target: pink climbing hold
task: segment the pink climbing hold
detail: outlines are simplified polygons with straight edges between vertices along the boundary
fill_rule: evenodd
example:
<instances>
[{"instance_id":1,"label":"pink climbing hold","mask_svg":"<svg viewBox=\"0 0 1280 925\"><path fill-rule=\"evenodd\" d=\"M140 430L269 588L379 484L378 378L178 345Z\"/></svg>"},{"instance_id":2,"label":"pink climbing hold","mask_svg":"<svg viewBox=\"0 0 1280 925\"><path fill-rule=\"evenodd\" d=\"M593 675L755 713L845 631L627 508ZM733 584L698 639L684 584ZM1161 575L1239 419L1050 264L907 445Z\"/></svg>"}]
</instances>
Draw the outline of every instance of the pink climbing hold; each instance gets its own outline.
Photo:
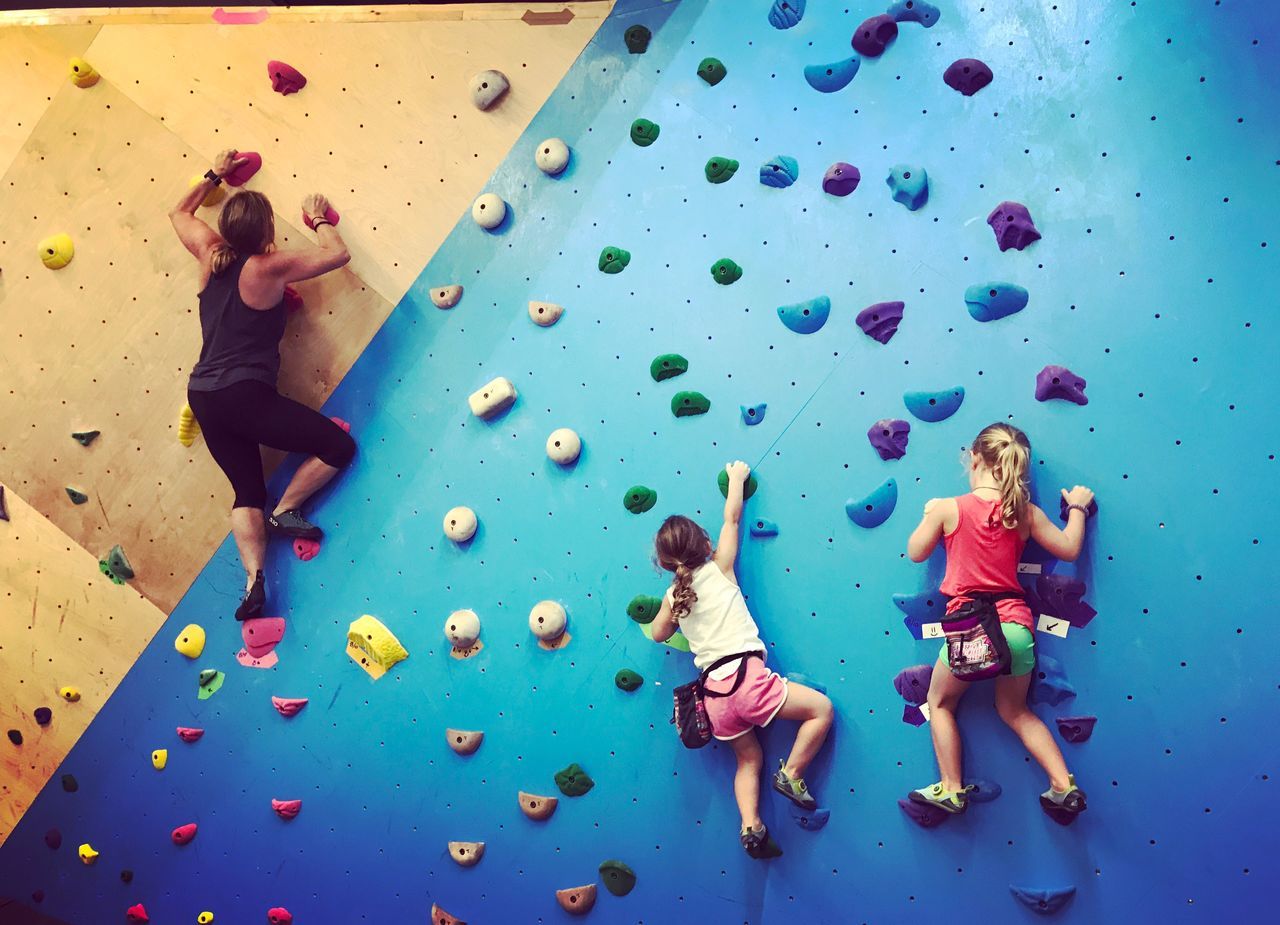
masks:
<instances>
[{"instance_id":1,"label":"pink climbing hold","mask_svg":"<svg viewBox=\"0 0 1280 925\"><path fill-rule=\"evenodd\" d=\"M292 285L286 285L284 291L283 299L287 312L292 313L301 310L304 306L304 302L302 297Z\"/></svg>"},{"instance_id":2,"label":"pink climbing hold","mask_svg":"<svg viewBox=\"0 0 1280 925\"><path fill-rule=\"evenodd\" d=\"M290 925L293 921L293 917L289 911L282 907L276 907L269 910L267 914L267 918L270 925Z\"/></svg>"},{"instance_id":3,"label":"pink climbing hold","mask_svg":"<svg viewBox=\"0 0 1280 925\"><path fill-rule=\"evenodd\" d=\"M321 542L318 540L303 538L295 538L293 545L293 550L296 557L302 561L309 561L319 554L321 547Z\"/></svg>"},{"instance_id":4,"label":"pink climbing hold","mask_svg":"<svg viewBox=\"0 0 1280 925\"><path fill-rule=\"evenodd\" d=\"M262 156L256 152L242 152L236 153L236 159L246 162L236 167L224 176L224 180L229 186L238 187L243 185L261 169L262 163Z\"/></svg>"},{"instance_id":5,"label":"pink climbing hold","mask_svg":"<svg viewBox=\"0 0 1280 925\"><path fill-rule=\"evenodd\" d=\"M199 740L203 736L204 732L203 728L181 727L177 727L177 734L185 743L193 743Z\"/></svg>"},{"instance_id":6,"label":"pink climbing hold","mask_svg":"<svg viewBox=\"0 0 1280 925\"><path fill-rule=\"evenodd\" d=\"M175 845L183 846L189 844L194 838L197 832L197 825L194 823L189 823L173 829L171 835L172 840Z\"/></svg>"},{"instance_id":7,"label":"pink climbing hold","mask_svg":"<svg viewBox=\"0 0 1280 925\"><path fill-rule=\"evenodd\" d=\"M284 62L276 60L270 60L267 65L268 74L272 82L273 91L286 95L300 91L307 84L307 79L296 69Z\"/></svg>"},{"instance_id":8,"label":"pink climbing hold","mask_svg":"<svg viewBox=\"0 0 1280 925\"><path fill-rule=\"evenodd\" d=\"M282 639L285 632L285 619L278 617L262 617L245 620L240 624L243 642L248 653L256 658L260 658L270 653Z\"/></svg>"},{"instance_id":9,"label":"pink climbing hold","mask_svg":"<svg viewBox=\"0 0 1280 925\"><path fill-rule=\"evenodd\" d=\"M281 818L287 820L291 820L297 816L301 808L302 802L300 799L288 800L280 800L272 798L271 804L273 811Z\"/></svg>"},{"instance_id":10,"label":"pink climbing hold","mask_svg":"<svg viewBox=\"0 0 1280 925\"><path fill-rule=\"evenodd\" d=\"M324 215L324 219L335 226L340 222L340 214L330 205L326 210ZM310 216L304 212L303 219L309 230L315 230L314 224Z\"/></svg>"},{"instance_id":11,"label":"pink climbing hold","mask_svg":"<svg viewBox=\"0 0 1280 925\"><path fill-rule=\"evenodd\" d=\"M148 923L150 920L144 906L140 902L128 908L126 915L127 921L131 923Z\"/></svg>"},{"instance_id":12,"label":"pink climbing hold","mask_svg":"<svg viewBox=\"0 0 1280 925\"><path fill-rule=\"evenodd\" d=\"M351 425L346 421L336 416L331 416L329 419L342 428L345 432L350 433Z\"/></svg>"},{"instance_id":13,"label":"pink climbing hold","mask_svg":"<svg viewBox=\"0 0 1280 925\"><path fill-rule=\"evenodd\" d=\"M302 710L308 702L308 698L284 698L273 696L271 698L273 707L284 717L292 717Z\"/></svg>"}]
</instances>

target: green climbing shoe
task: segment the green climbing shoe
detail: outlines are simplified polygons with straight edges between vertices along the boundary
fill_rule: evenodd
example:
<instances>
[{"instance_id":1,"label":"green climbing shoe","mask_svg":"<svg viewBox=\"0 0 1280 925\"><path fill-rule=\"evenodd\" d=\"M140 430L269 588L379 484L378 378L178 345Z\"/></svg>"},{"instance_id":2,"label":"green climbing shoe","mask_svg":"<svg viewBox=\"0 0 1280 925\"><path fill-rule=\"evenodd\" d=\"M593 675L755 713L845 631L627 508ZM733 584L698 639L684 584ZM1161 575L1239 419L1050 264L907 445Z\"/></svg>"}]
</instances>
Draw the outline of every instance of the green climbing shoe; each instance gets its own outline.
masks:
<instances>
[{"instance_id":1,"label":"green climbing shoe","mask_svg":"<svg viewBox=\"0 0 1280 925\"><path fill-rule=\"evenodd\" d=\"M930 786L912 791L907 797L917 804L934 806L952 815L959 815L964 813L968 806L968 795L973 788L968 785L959 791L946 791L941 781Z\"/></svg>"},{"instance_id":2,"label":"green climbing shoe","mask_svg":"<svg viewBox=\"0 0 1280 925\"><path fill-rule=\"evenodd\" d=\"M817 807L817 801L809 792L803 779L789 777L785 772L785 762L780 759L779 768L773 780L773 789L806 811L811 811Z\"/></svg>"},{"instance_id":3,"label":"green climbing shoe","mask_svg":"<svg viewBox=\"0 0 1280 925\"><path fill-rule=\"evenodd\" d=\"M1051 788L1040 795L1041 807L1047 811L1062 811L1075 816L1087 810L1087 798L1085 793L1076 786L1074 775L1069 775L1069 788L1065 791L1057 791Z\"/></svg>"}]
</instances>

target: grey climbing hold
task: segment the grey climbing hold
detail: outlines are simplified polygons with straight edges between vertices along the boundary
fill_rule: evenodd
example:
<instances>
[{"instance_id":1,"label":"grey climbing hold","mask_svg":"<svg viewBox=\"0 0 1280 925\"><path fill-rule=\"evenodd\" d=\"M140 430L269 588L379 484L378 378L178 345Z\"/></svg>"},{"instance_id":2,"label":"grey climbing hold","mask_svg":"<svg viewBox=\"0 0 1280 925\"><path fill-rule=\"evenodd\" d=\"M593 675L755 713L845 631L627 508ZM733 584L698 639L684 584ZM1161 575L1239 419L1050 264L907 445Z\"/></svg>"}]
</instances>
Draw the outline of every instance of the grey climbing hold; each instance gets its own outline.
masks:
<instances>
[{"instance_id":1,"label":"grey climbing hold","mask_svg":"<svg viewBox=\"0 0 1280 925\"><path fill-rule=\"evenodd\" d=\"M539 144L535 152L535 164L541 171L550 176L556 176L564 171L570 161L570 149L566 142L556 136L545 140Z\"/></svg>"},{"instance_id":2,"label":"grey climbing hold","mask_svg":"<svg viewBox=\"0 0 1280 925\"><path fill-rule=\"evenodd\" d=\"M621 273L627 266L631 258L630 252L615 246L607 246L601 251L598 261L598 269L607 274L614 274Z\"/></svg>"},{"instance_id":3,"label":"grey climbing hold","mask_svg":"<svg viewBox=\"0 0 1280 925\"><path fill-rule=\"evenodd\" d=\"M545 448L549 459L561 466L566 467L570 466L577 461L581 452L581 440L577 433L569 428L559 428L551 433L547 440Z\"/></svg>"},{"instance_id":4,"label":"grey climbing hold","mask_svg":"<svg viewBox=\"0 0 1280 925\"><path fill-rule=\"evenodd\" d=\"M1043 915L1050 915L1059 911L1067 905L1076 893L1076 886L1052 888L1021 887L1010 883L1009 888L1015 899L1034 912Z\"/></svg>"},{"instance_id":5,"label":"grey climbing hold","mask_svg":"<svg viewBox=\"0 0 1280 925\"><path fill-rule=\"evenodd\" d=\"M679 354L664 354L657 357L651 362L650 373L654 381L661 381L681 375L688 371L688 360Z\"/></svg>"},{"instance_id":6,"label":"grey climbing hold","mask_svg":"<svg viewBox=\"0 0 1280 925\"><path fill-rule=\"evenodd\" d=\"M564 309L560 304L542 301L531 300L528 304L528 312L532 321L540 327L549 327L555 324L563 314Z\"/></svg>"},{"instance_id":7,"label":"grey climbing hold","mask_svg":"<svg viewBox=\"0 0 1280 925\"><path fill-rule=\"evenodd\" d=\"M82 446L88 447L100 434L100 431L96 430L76 432L71 434L72 438Z\"/></svg>"},{"instance_id":8,"label":"grey climbing hold","mask_svg":"<svg viewBox=\"0 0 1280 925\"><path fill-rule=\"evenodd\" d=\"M467 756L473 754L482 744L484 737L483 731L474 731L453 729L449 728L445 730L447 744L457 754Z\"/></svg>"},{"instance_id":9,"label":"grey climbing hold","mask_svg":"<svg viewBox=\"0 0 1280 925\"><path fill-rule=\"evenodd\" d=\"M775 28L781 30L792 28L800 22L805 12L805 0L775 0L768 14L768 21Z\"/></svg>"},{"instance_id":10,"label":"grey climbing hold","mask_svg":"<svg viewBox=\"0 0 1280 925\"><path fill-rule=\"evenodd\" d=\"M894 18L887 14L878 14L862 22L854 32L851 43L855 51L867 57L879 57L898 34L898 26Z\"/></svg>"},{"instance_id":11,"label":"grey climbing hold","mask_svg":"<svg viewBox=\"0 0 1280 925\"><path fill-rule=\"evenodd\" d=\"M662 603L662 598L649 595L637 595L629 603L627 607L628 616L634 621L641 624L651 623L658 613Z\"/></svg>"},{"instance_id":12,"label":"grey climbing hold","mask_svg":"<svg viewBox=\"0 0 1280 925\"><path fill-rule=\"evenodd\" d=\"M944 82L950 87L966 96L972 96L992 82L993 74L989 66L980 60L971 58L963 58L955 61L944 72Z\"/></svg>"},{"instance_id":13,"label":"grey climbing hold","mask_svg":"<svg viewBox=\"0 0 1280 925\"><path fill-rule=\"evenodd\" d=\"M708 160L704 168L706 179L713 184L724 183L733 177L739 167L739 161L721 156L714 156Z\"/></svg>"},{"instance_id":14,"label":"grey climbing hold","mask_svg":"<svg viewBox=\"0 0 1280 925\"><path fill-rule=\"evenodd\" d=\"M778 535L779 529L776 523L765 518L757 518L749 524L749 532L752 537L759 538L773 537Z\"/></svg>"},{"instance_id":15,"label":"grey climbing hold","mask_svg":"<svg viewBox=\"0 0 1280 925\"><path fill-rule=\"evenodd\" d=\"M1041 402L1057 399L1073 402L1082 406L1088 404L1088 399L1084 392L1087 384L1085 379L1074 374L1066 367L1055 365L1046 365L1036 376L1035 398Z\"/></svg>"},{"instance_id":16,"label":"grey climbing hold","mask_svg":"<svg viewBox=\"0 0 1280 925\"><path fill-rule=\"evenodd\" d=\"M918 23L925 28L930 28L940 19L940 10L924 0L893 0L887 11L888 15L892 16L897 23L912 22Z\"/></svg>"},{"instance_id":17,"label":"grey climbing hold","mask_svg":"<svg viewBox=\"0 0 1280 925\"><path fill-rule=\"evenodd\" d=\"M643 514L653 508L656 503L657 497L657 492L643 485L635 485L628 489L624 497L624 507L633 514Z\"/></svg>"},{"instance_id":18,"label":"grey climbing hold","mask_svg":"<svg viewBox=\"0 0 1280 925\"><path fill-rule=\"evenodd\" d=\"M490 69L480 72L471 79L469 90L473 104L480 110L487 110L508 90L510 85L508 79L502 72Z\"/></svg>"},{"instance_id":19,"label":"grey climbing hold","mask_svg":"<svg viewBox=\"0 0 1280 925\"><path fill-rule=\"evenodd\" d=\"M862 310L856 317L855 321L858 327L868 336L882 344L887 344L897 331L902 319L905 305L900 300L876 303Z\"/></svg>"},{"instance_id":20,"label":"grey climbing hold","mask_svg":"<svg viewBox=\"0 0 1280 925\"><path fill-rule=\"evenodd\" d=\"M799 177L799 168L798 163L794 158L784 155L779 155L765 162L761 167L759 172L760 182L765 185L776 188L786 188L794 184Z\"/></svg>"},{"instance_id":21,"label":"grey climbing hold","mask_svg":"<svg viewBox=\"0 0 1280 925\"><path fill-rule=\"evenodd\" d=\"M924 168L912 165L900 164L892 168L886 182L892 192L892 198L912 211L919 210L928 200L928 178Z\"/></svg>"},{"instance_id":22,"label":"grey climbing hold","mask_svg":"<svg viewBox=\"0 0 1280 925\"><path fill-rule=\"evenodd\" d=\"M88 495L75 488L67 486L65 489L67 495L74 504L79 505L86 503L88 500Z\"/></svg>"},{"instance_id":23,"label":"grey climbing hold","mask_svg":"<svg viewBox=\"0 0 1280 925\"><path fill-rule=\"evenodd\" d=\"M499 227L505 219L507 214L507 205L496 193L484 193L477 197L472 206L472 217L476 224L486 230L493 230Z\"/></svg>"},{"instance_id":24,"label":"grey climbing hold","mask_svg":"<svg viewBox=\"0 0 1280 925\"><path fill-rule=\"evenodd\" d=\"M898 491L895 479L890 478L864 497L847 501L845 506L847 515L856 525L868 529L879 526L887 520L896 506Z\"/></svg>"},{"instance_id":25,"label":"grey climbing hold","mask_svg":"<svg viewBox=\"0 0 1280 925\"><path fill-rule=\"evenodd\" d=\"M487 421L498 417L514 405L518 394L513 384L504 377L497 377L470 395L468 401L471 412L477 417Z\"/></svg>"},{"instance_id":26,"label":"grey climbing hold","mask_svg":"<svg viewBox=\"0 0 1280 925\"><path fill-rule=\"evenodd\" d=\"M828 64L809 65L804 68L804 77L811 87L820 92L827 93L837 92L849 84L858 72L861 60L859 56L854 55L846 59Z\"/></svg>"},{"instance_id":27,"label":"grey climbing hold","mask_svg":"<svg viewBox=\"0 0 1280 925\"><path fill-rule=\"evenodd\" d=\"M758 487L758 483L755 474L750 474L743 487L743 496L744 500L751 498L755 493ZM720 491L723 497L727 498L729 485L728 472L722 468L719 473L717 479L717 483Z\"/></svg>"},{"instance_id":28,"label":"grey climbing hold","mask_svg":"<svg viewBox=\"0 0 1280 925\"><path fill-rule=\"evenodd\" d=\"M624 34L624 41L630 54L643 54L647 49L652 37L650 29L642 24L637 23L629 27Z\"/></svg>"},{"instance_id":29,"label":"grey climbing hold","mask_svg":"<svg viewBox=\"0 0 1280 925\"><path fill-rule=\"evenodd\" d=\"M812 334L821 329L829 317L831 306L829 297L822 295L804 302L781 306L777 310L779 318L788 329L799 334Z\"/></svg>"},{"instance_id":30,"label":"grey climbing hold","mask_svg":"<svg viewBox=\"0 0 1280 925\"><path fill-rule=\"evenodd\" d=\"M963 403L965 391L961 385L935 392L919 391L904 393L904 403L910 413L922 421L936 423L946 419L955 413Z\"/></svg>"},{"instance_id":31,"label":"grey climbing hold","mask_svg":"<svg viewBox=\"0 0 1280 925\"><path fill-rule=\"evenodd\" d=\"M767 407L767 403L762 403L749 406L745 405L741 406L741 412L744 423L748 426L754 426L762 422L764 419Z\"/></svg>"},{"instance_id":32,"label":"grey climbing hold","mask_svg":"<svg viewBox=\"0 0 1280 925\"><path fill-rule=\"evenodd\" d=\"M883 419L874 423L867 432L869 441L882 460L900 459L905 456L909 438L910 425L907 421L899 419Z\"/></svg>"},{"instance_id":33,"label":"grey climbing hold","mask_svg":"<svg viewBox=\"0 0 1280 925\"><path fill-rule=\"evenodd\" d=\"M626 864L619 860L610 859L601 863L598 868L602 881L609 892L616 896L626 896L634 887L637 879L633 870Z\"/></svg>"},{"instance_id":34,"label":"grey climbing hold","mask_svg":"<svg viewBox=\"0 0 1280 925\"><path fill-rule=\"evenodd\" d=\"M111 579L115 584L121 584L135 577L135 573L122 547L118 543L110 551L105 559L99 561L100 571Z\"/></svg>"},{"instance_id":35,"label":"grey climbing hold","mask_svg":"<svg viewBox=\"0 0 1280 925\"><path fill-rule=\"evenodd\" d=\"M638 689L644 682L643 676L632 670L623 668L619 670L615 675L614 682L617 687L622 690L628 692L632 692Z\"/></svg>"},{"instance_id":36,"label":"grey climbing hold","mask_svg":"<svg viewBox=\"0 0 1280 925\"><path fill-rule=\"evenodd\" d=\"M430 297L433 304L440 309L449 309L455 306L463 295L463 286L455 284L430 289Z\"/></svg>"},{"instance_id":37,"label":"grey climbing hold","mask_svg":"<svg viewBox=\"0 0 1280 925\"><path fill-rule=\"evenodd\" d=\"M1001 253L1011 248L1020 251L1041 237L1026 206L1020 203L1011 201L1003 201L997 205L987 217L987 222L992 229Z\"/></svg>"},{"instance_id":38,"label":"grey climbing hold","mask_svg":"<svg viewBox=\"0 0 1280 925\"><path fill-rule=\"evenodd\" d=\"M1029 295L1026 289L1015 284L1004 282L989 282L972 285L966 289L964 298L970 315L978 322L991 322L1015 314L1025 308L1029 300Z\"/></svg>"},{"instance_id":39,"label":"grey climbing hold","mask_svg":"<svg viewBox=\"0 0 1280 925\"><path fill-rule=\"evenodd\" d=\"M710 400L700 392L692 391L682 391L675 394L671 401L671 409L674 417L681 417L701 415L709 412L711 405Z\"/></svg>"},{"instance_id":40,"label":"grey climbing hold","mask_svg":"<svg viewBox=\"0 0 1280 925\"><path fill-rule=\"evenodd\" d=\"M572 763L554 775L558 788L567 796L576 797L584 795L593 788L594 782L582 767L576 763Z\"/></svg>"},{"instance_id":41,"label":"grey climbing hold","mask_svg":"<svg viewBox=\"0 0 1280 925\"><path fill-rule=\"evenodd\" d=\"M822 186L825 193L842 198L852 193L860 183L861 175L857 167L846 162L836 162L830 166L824 175Z\"/></svg>"}]
</instances>

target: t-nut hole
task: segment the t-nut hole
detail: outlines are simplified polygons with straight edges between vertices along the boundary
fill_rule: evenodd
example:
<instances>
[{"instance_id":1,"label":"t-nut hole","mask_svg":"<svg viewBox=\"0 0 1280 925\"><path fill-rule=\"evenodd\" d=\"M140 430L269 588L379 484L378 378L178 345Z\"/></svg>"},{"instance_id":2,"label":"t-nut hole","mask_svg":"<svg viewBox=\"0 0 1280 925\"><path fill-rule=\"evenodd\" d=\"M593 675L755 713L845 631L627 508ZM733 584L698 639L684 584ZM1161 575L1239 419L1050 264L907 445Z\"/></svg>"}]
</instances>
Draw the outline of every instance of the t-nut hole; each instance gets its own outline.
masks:
<instances>
[{"instance_id":1,"label":"t-nut hole","mask_svg":"<svg viewBox=\"0 0 1280 925\"><path fill-rule=\"evenodd\" d=\"M911 172L906 170L903 174L903 179L910 179L911 177Z\"/></svg>"}]
</instances>

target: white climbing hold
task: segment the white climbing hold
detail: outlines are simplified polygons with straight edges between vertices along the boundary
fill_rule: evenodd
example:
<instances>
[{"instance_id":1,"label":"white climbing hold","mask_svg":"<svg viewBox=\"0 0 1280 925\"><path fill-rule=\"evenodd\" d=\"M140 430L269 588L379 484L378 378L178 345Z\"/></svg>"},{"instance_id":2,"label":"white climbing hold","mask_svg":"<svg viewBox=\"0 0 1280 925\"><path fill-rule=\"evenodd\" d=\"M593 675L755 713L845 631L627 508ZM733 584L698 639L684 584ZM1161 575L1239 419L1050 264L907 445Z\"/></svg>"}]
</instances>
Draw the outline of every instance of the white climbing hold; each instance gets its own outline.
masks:
<instances>
[{"instance_id":1,"label":"white climbing hold","mask_svg":"<svg viewBox=\"0 0 1280 925\"><path fill-rule=\"evenodd\" d=\"M476 513L468 507L460 506L450 509L445 516L443 522L444 533L448 538L456 543L463 543L468 541L475 535L478 525Z\"/></svg>"},{"instance_id":2,"label":"white climbing hold","mask_svg":"<svg viewBox=\"0 0 1280 925\"><path fill-rule=\"evenodd\" d=\"M532 321L539 326L549 327L555 324L560 318L564 311L563 306L549 302L531 300L528 304L529 315Z\"/></svg>"},{"instance_id":3,"label":"white climbing hold","mask_svg":"<svg viewBox=\"0 0 1280 925\"><path fill-rule=\"evenodd\" d=\"M471 842L451 841L447 843L449 852L454 861L462 867L472 867L480 861L484 853L485 842Z\"/></svg>"},{"instance_id":4,"label":"white climbing hold","mask_svg":"<svg viewBox=\"0 0 1280 925\"><path fill-rule=\"evenodd\" d=\"M543 643L550 647L559 648L565 633L567 618L565 608L556 601L545 600L536 604L532 609L529 616L530 631Z\"/></svg>"},{"instance_id":5,"label":"white climbing hold","mask_svg":"<svg viewBox=\"0 0 1280 925\"><path fill-rule=\"evenodd\" d=\"M446 739L449 746L454 752L460 755L469 755L475 752L483 742L484 735L483 731L471 731L446 728Z\"/></svg>"},{"instance_id":6,"label":"white climbing hold","mask_svg":"<svg viewBox=\"0 0 1280 925\"><path fill-rule=\"evenodd\" d=\"M551 433L546 442L546 450L548 457L559 465L566 466L573 464L579 457L581 450L581 441L576 432L568 428L559 428Z\"/></svg>"},{"instance_id":7,"label":"white climbing hold","mask_svg":"<svg viewBox=\"0 0 1280 925\"><path fill-rule=\"evenodd\" d=\"M446 621L444 628L445 635L455 649L467 650L477 645L480 633L480 622L478 616L474 611L467 609L462 609L453 612Z\"/></svg>"},{"instance_id":8,"label":"white climbing hold","mask_svg":"<svg viewBox=\"0 0 1280 925\"><path fill-rule=\"evenodd\" d=\"M570 150L567 144L560 138L549 138L539 144L535 153L535 162L538 168L548 175L554 176L562 173L568 164L570 156Z\"/></svg>"},{"instance_id":9,"label":"white climbing hold","mask_svg":"<svg viewBox=\"0 0 1280 925\"><path fill-rule=\"evenodd\" d=\"M434 288L430 290L430 297L434 305L440 309L449 309L455 306L461 299L463 292L463 286L456 284Z\"/></svg>"},{"instance_id":10,"label":"white climbing hold","mask_svg":"<svg viewBox=\"0 0 1280 925\"><path fill-rule=\"evenodd\" d=\"M473 220L481 227L487 230L495 229L504 222L507 212L507 207L502 198L493 193L484 193L474 201L472 209Z\"/></svg>"},{"instance_id":11,"label":"white climbing hold","mask_svg":"<svg viewBox=\"0 0 1280 925\"><path fill-rule=\"evenodd\" d=\"M519 790L518 799L521 810L527 817L536 821L544 821L552 816L558 806L558 798L528 793Z\"/></svg>"},{"instance_id":12,"label":"white climbing hold","mask_svg":"<svg viewBox=\"0 0 1280 925\"><path fill-rule=\"evenodd\" d=\"M510 85L508 79L502 72L490 69L477 74L470 80L470 94L474 105L481 110L487 110L508 90Z\"/></svg>"},{"instance_id":13,"label":"white climbing hold","mask_svg":"<svg viewBox=\"0 0 1280 925\"><path fill-rule=\"evenodd\" d=\"M468 400L471 411L476 416L486 420L497 416L514 404L517 394L515 387L509 380L503 377L498 377L470 395Z\"/></svg>"}]
</instances>

